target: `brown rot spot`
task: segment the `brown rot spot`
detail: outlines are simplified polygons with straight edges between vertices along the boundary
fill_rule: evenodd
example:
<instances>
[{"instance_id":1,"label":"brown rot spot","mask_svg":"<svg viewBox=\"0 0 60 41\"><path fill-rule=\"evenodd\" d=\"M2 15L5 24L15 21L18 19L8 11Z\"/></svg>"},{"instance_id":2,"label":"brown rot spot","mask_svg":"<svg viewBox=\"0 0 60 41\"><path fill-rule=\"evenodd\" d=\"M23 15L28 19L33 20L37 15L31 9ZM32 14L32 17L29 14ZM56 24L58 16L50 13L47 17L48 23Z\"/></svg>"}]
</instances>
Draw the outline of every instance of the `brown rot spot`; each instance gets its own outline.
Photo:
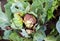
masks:
<instances>
[{"instance_id":1,"label":"brown rot spot","mask_svg":"<svg viewBox=\"0 0 60 41\"><path fill-rule=\"evenodd\" d=\"M30 14L26 14L24 17L24 23L27 28L32 28L36 22L36 18L32 15Z\"/></svg>"}]
</instances>

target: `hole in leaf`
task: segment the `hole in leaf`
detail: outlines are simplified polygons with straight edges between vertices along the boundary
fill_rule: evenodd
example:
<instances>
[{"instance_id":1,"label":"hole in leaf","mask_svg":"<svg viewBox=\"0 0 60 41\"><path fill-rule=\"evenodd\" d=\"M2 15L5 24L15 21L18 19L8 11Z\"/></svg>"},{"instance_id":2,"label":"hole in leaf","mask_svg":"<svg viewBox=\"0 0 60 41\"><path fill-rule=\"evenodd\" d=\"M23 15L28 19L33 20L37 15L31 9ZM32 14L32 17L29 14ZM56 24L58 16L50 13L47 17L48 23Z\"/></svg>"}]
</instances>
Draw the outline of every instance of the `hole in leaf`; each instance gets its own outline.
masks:
<instances>
[{"instance_id":1,"label":"hole in leaf","mask_svg":"<svg viewBox=\"0 0 60 41\"><path fill-rule=\"evenodd\" d=\"M19 7L15 6L16 9L19 9Z\"/></svg>"}]
</instances>

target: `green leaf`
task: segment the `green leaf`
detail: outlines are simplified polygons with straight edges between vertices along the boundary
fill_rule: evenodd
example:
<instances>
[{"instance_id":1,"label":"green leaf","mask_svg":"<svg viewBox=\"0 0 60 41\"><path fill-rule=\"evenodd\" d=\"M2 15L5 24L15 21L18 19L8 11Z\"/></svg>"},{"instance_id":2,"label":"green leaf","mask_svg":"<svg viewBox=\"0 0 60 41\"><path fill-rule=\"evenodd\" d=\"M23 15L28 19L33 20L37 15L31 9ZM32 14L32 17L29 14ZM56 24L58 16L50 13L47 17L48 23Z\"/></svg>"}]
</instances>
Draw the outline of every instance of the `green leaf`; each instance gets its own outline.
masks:
<instances>
[{"instance_id":1,"label":"green leaf","mask_svg":"<svg viewBox=\"0 0 60 41\"><path fill-rule=\"evenodd\" d=\"M32 39L25 38L24 41L32 41Z\"/></svg>"},{"instance_id":2,"label":"green leaf","mask_svg":"<svg viewBox=\"0 0 60 41\"><path fill-rule=\"evenodd\" d=\"M48 36L43 40L48 41L56 41L56 38L53 36Z\"/></svg>"},{"instance_id":3,"label":"green leaf","mask_svg":"<svg viewBox=\"0 0 60 41\"><path fill-rule=\"evenodd\" d=\"M26 7L25 12L26 13L30 11L30 4Z\"/></svg>"},{"instance_id":4,"label":"green leaf","mask_svg":"<svg viewBox=\"0 0 60 41\"><path fill-rule=\"evenodd\" d=\"M32 7L31 6L31 11L33 11L38 17L42 23L43 25L45 23L47 14L48 14L47 11L51 6L53 1L54 0L46 0L48 1L44 0L33 0Z\"/></svg>"},{"instance_id":5,"label":"green leaf","mask_svg":"<svg viewBox=\"0 0 60 41\"><path fill-rule=\"evenodd\" d=\"M31 7L31 11L33 11L39 18L40 16L40 20L43 24L47 21L50 20L53 16L53 11L57 8L58 4L58 1L56 0L46 0L48 1L44 0L33 0L32 6Z\"/></svg>"},{"instance_id":6,"label":"green leaf","mask_svg":"<svg viewBox=\"0 0 60 41\"><path fill-rule=\"evenodd\" d=\"M38 17L37 18L41 20L41 22L43 18L41 17L44 17L39 15L43 14L43 1L41 0L33 0L32 6L31 7L31 11L35 13ZM42 1L42 2L41 3L41 1ZM42 19L40 19L40 18L41 18Z\"/></svg>"},{"instance_id":7,"label":"green leaf","mask_svg":"<svg viewBox=\"0 0 60 41\"><path fill-rule=\"evenodd\" d=\"M13 3L15 1L13 0L7 0L8 3Z\"/></svg>"},{"instance_id":8,"label":"green leaf","mask_svg":"<svg viewBox=\"0 0 60 41\"><path fill-rule=\"evenodd\" d=\"M60 16L59 19L56 24L56 28L59 33L60 33Z\"/></svg>"},{"instance_id":9,"label":"green leaf","mask_svg":"<svg viewBox=\"0 0 60 41\"><path fill-rule=\"evenodd\" d=\"M5 7L5 13L9 20L9 22L12 18L12 13L10 9L10 8L12 4L11 3L7 3L4 7Z\"/></svg>"},{"instance_id":10,"label":"green leaf","mask_svg":"<svg viewBox=\"0 0 60 41\"><path fill-rule=\"evenodd\" d=\"M19 36L16 32L15 32L11 33L11 35L9 37L10 40L15 41L23 41L23 38Z\"/></svg>"},{"instance_id":11,"label":"green leaf","mask_svg":"<svg viewBox=\"0 0 60 41\"><path fill-rule=\"evenodd\" d=\"M52 6L54 0L46 0L48 1L45 0L44 4L43 2L43 7L44 7L46 11Z\"/></svg>"},{"instance_id":12,"label":"green leaf","mask_svg":"<svg viewBox=\"0 0 60 41\"><path fill-rule=\"evenodd\" d=\"M11 30L5 30L4 33L3 39L9 39L9 35L11 34Z\"/></svg>"},{"instance_id":13,"label":"green leaf","mask_svg":"<svg viewBox=\"0 0 60 41\"><path fill-rule=\"evenodd\" d=\"M3 29L5 29L5 27L10 25L10 24L7 17L3 11L2 13L1 4L0 2L0 27Z\"/></svg>"},{"instance_id":14,"label":"green leaf","mask_svg":"<svg viewBox=\"0 0 60 41\"><path fill-rule=\"evenodd\" d=\"M39 32L41 31L37 32L34 34L33 41L43 41L46 36L45 36L44 32Z\"/></svg>"},{"instance_id":15,"label":"green leaf","mask_svg":"<svg viewBox=\"0 0 60 41\"><path fill-rule=\"evenodd\" d=\"M48 9L48 20L52 18L53 16L54 18L53 14L54 10L58 7L58 1L57 0L53 0L52 6Z\"/></svg>"},{"instance_id":16,"label":"green leaf","mask_svg":"<svg viewBox=\"0 0 60 41\"><path fill-rule=\"evenodd\" d=\"M11 26L13 29L17 29L17 28L13 22L12 22Z\"/></svg>"},{"instance_id":17,"label":"green leaf","mask_svg":"<svg viewBox=\"0 0 60 41\"><path fill-rule=\"evenodd\" d=\"M37 13L38 8L42 9L42 2L39 0L33 0L32 6L31 7L31 11L34 11L32 12Z\"/></svg>"}]
</instances>

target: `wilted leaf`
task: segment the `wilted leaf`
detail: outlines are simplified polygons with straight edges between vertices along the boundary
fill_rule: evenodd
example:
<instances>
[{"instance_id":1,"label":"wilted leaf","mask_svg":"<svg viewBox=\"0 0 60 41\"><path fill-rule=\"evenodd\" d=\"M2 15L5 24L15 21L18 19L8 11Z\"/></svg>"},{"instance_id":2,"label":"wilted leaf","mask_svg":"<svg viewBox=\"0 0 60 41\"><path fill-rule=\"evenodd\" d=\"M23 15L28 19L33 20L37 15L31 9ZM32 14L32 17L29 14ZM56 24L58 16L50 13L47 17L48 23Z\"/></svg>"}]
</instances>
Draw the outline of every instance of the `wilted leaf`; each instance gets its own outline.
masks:
<instances>
[{"instance_id":1,"label":"wilted leaf","mask_svg":"<svg viewBox=\"0 0 60 41\"><path fill-rule=\"evenodd\" d=\"M31 7L31 11L32 11L37 15L38 15L39 18L40 16L40 20L43 24L48 20L50 20L53 16L53 11L58 7L58 3L57 5L58 1L56 0L46 0L48 1L44 0L33 0L32 6Z\"/></svg>"}]
</instances>

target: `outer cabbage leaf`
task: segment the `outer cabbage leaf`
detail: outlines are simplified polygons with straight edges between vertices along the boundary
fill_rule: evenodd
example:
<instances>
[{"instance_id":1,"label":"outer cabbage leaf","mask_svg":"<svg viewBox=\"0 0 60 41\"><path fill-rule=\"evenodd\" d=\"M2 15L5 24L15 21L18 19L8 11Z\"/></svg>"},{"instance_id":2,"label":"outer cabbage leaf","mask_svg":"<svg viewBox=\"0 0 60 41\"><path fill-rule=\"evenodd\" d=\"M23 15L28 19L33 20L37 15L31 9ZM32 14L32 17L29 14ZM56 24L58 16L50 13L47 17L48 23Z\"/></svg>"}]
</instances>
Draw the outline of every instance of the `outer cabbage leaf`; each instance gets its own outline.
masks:
<instances>
[{"instance_id":1,"label":"outer cabbage leaf","mask_svg":"<svg viewBox=\"0 0 60 41\"><path fill-rule=\"evenodd\" d=\"M12 13L23 12L24 14L30 10L30 4L27 2L21 2L19 1L11 4L13 5L10 7L12 12Z\"/></svg>"},{"instance_id":2,"label":"outer cabbage leaf","mask_svg":"<svg viewBox=\"0 0 60 41\"><path fill-rule=\"evenodd\" d=\"M2 13L1 4L0 2L0 26L4 31L5 29L5 27L10 25L9 21L7 20L9 20L5 14L3 11Z\"/></svg>"},{"instance_id":3,"label":"outer cabbage leaf","mask_svg":"<svg viewBox=\"0 0 60 41\"><path fill-rule=\"evenodd\" d=\"M9 39L9 35L10 35L12 31L10 30L5 30L4 33L3 39Z\"/></svg>"},{"instance_id":4,"label":"outer cabbage leaf","mask_svg":"<svg viewBox=\"0 0 60 41\"><path fill-rule=\"evenodd\" d=\"M7 17L9 20L9 22L12 18L12 13L10 9L10 8L12 4L10 3L8 3L4 5L5 9L5 13Z\"/></svg>"}]
</instances>

